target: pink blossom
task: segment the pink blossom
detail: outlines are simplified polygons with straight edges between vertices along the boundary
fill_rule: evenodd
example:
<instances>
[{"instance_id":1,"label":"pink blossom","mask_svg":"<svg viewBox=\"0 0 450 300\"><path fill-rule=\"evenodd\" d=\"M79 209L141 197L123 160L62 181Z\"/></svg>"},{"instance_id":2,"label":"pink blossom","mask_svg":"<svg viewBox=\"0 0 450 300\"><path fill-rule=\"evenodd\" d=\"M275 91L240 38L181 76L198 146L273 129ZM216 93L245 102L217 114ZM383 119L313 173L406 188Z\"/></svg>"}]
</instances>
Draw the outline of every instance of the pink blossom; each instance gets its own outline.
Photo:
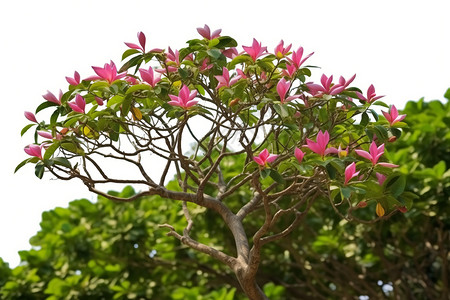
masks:
<instances>
[{"instance_id":1,"label":"pink blossom","mask_svg":"<svg viewBox=\"0 0 450 300\"><path fill-rule=\"evenodd\" d=\"M305 154L305 152L304 152L300 149L296 147L294 151L294 155L299 163L301 163Z\"/></svg>"},{"instance_id":2,"label":"pink blossom","mask_svg":"<svg viewBox=\"0 0 450 300\"><path fill-rule=\"evenodd\" d=\"M71 102L68 102L68 104L74 112L85 113L85 107L86 103L84 99L81 95L77 94L75 97L75 100Z\"/></svg>"},{"instance_id":3,"label":"pink blossom","mask_svg":"<svg viewBox=\"0 0 450 300\"><path fill-rule=\"evenodd\" d=\"M42 149L43 145L39 145L31 144L24 148L24 150L28 155L32 156L37 157L42 160L43 158L42 153Z\"/></svg>"},{"instance_id":4,"label":"pink blossom","mask_svg":"<svg viewBox=\"0 0 450 300\"><path fill-rule=\"evenodd\" d=\"M309 54L305 57L303 59L303 47L299 47L298 50L293 52L292 54L292 58L289 59L292 65L296 67L296 69L299 69L302 64L310 57L315 53L313 52Z\"/></svg>"},{"instance_id":5,"label":"pink blossom","mask_svg":"<svg viewBox=\"0 0 450 300\"><path fill-rule=\"evenodd\" d=\"M345 178L344 185L347 185L350 180L354 177L359 176L357 175L361 172L360 171L356 172L356 166L354 161L353 163L352 163L346 167L345 172Z\"/></svg>"},{"instance_id":6,"label":"pink blossom","mask_svg":"<svg viewBox=\"0 0 450 300\"><path fill-rule=\"evenodd\" d=\"M146 39L145 34L142 32L138 32L137 34L138 40L140 45L139 45L132 43L124 43L130 48L140 50L145 53L145 49Z\"/></svg>"},{"instance_id":7,"label":"pink blossom","mask_svg":"<svg viewBox=\"0 0 450 300\"><path fill-rule=\"evenodd\" d=\"M336 95L342 92L342 91L346 88L338 84L334 85L332 84L333 76L327 77L324 73L321 77L321 85L316 84L312 83L305 83L309 90L309 93L315 97L321 97L324 95Z\"/></svg>"},{"instance_id":8,"label":"pink blossom","mask_svg":"<svg viewBox=\"0 0 450 300\"><path fill-rule=\"evenodd\" d=\"M280 98L281 103L285 103L291 101L300 97L299 95L290 96L286 98L286 95L289 90L291 83L282 78L278 83L276 88L277 90L277 92Z\"/></svg>"},{"instance_id":9,"label":"pink blossom","mask_svg":"<svg viewBox=\"0 0 450 300\"><path fill-rule=\"evenodd\" d=\"M168 102L170 105L182 107L184 109L188 109L194 105L198 103L198 100L193 100L196 96L197 95L197 91L196 90L192 91L190 91L188 87L184 84L180 91L178 96L168 94L171 100L171 101Z\"/></svg>"},{"instance_id":10,"label":"pink blossom","mask_svg":"<svg viewBox=\"0 0 450 300\"><path fill-rule=\"evenodd\" d=\"M58 133L57 132L55 138L52 134L45 131L37 131L38 135L45 138L54 140L52 139L60 140L62 139L62 135Z\"/></svg>"},{"instance_id":11,"label":"pink blossom","mask_svg":"<svg viewBox=\"0 0 450 300\"><path fill-rule=\"evenodd\" d=\"M389 110L389 112L382 111L383 114L391 126L396 123L401 121L406 117L406 113L405 115L399 115L395 105L392 105Z\"/></svg>"},{"instance_id":12,"label":"pink blossom","mask_svg":"<svg viewBox=\"0 0 450 300\"><path fill-rule=\"evenodd\" d=\"M323 133L324 132L320 131L317 135L316 139L317 143L309 139L306 139L307 143L307 147L314 152L322 156L322 158L326 155L330 153L334 152L337 150L334 148L328 148L327 150L327 146L329 141L329 134L327 130Z\"/></svg>"},{"instance_id":13,"label":"pink blossom","mask_svg":"<svg viewBox=\"0 0 450 300\"><path fill-rule=\"evenodd\" d=\"M347 79L346 81L344 77L340 76L338 86L342 87L343 88L342 91L348 87L351 82L353 82L356 76L356 74L354 74L347 82Z\"/></svg>"},{"instance_id":14,"label":"pink blossom","mask_svg":"<svg viewBox=\"0 0 450 300\"><path fill-rule=\"evenodd\" d=\"M74 72L74 76L73 78L69 77L65 77L67 81L70 85L76 86L80 84L80 74L76 71Z\"/></svg>"},{"instance_id":15,"label":"pink blossom","mask_svg":"<svg viewBox=\"0 0 450 300\"><path fill-rule=\"evenodd\" d=\"M61 105L61 101L63 94L61 90L59 92L59 98L56 98L51 92L47 91L47 94L43 95L41 96L48 101L55 103L59 105Z\"/></svg>"},{"instance_id":16,"label":"pink blossom","mask_svg":"<svg viewBox=\"0 0 450 300\"><path fill-rule=\"evenodd\" d=\"M142 80L146 82L152 86L154 88L157 83L161 80L161 76L159 75L154 74L152 67L148 67L150 68L147 70L142 68L140 69L139 70Z\"/></svg>"},{"instance_id":17,"label":"pink blossom","mask_svg":"<svg viewBox=\"0 0 450 300\"><path fill-rule=\"evenodd\" d=\"M209 26L205 24L203 28L200 28L202 27L197 28L197 32L203 37L206 39L211 40L220 36L221 30L222 29L218 29L214 31L211 33Z\"/></svg>"},{"instance_id":18,"label":"pink blossom","mask_svg":"<svg viewBox=\"0 0 450 300\"><path fill-rule=\"evenodd\" d=\"M376 174L375 174L377 178L379 185L382 185L386 179L386 176L380 173L376 172Z\"/></svg>"},{"instance_id":19,"label":"pink blossom","mask_svg":"<svg viewBox=\"0 0 450 300\"><path fill-rule=\"evenodd\" d=\"M257 58L264 54L264 52L267 52L267 47L262 47L260 43L255 39L253 39L253 42L251 47L249 46L243 46L243 48L252 59L254 61L256 61Z\"/></svg>"},{"instance_id":20,"label":"pink blossom","mask_svg":"<svg viewBox=\"0 0 450 300\"><path fill-rule=\"evenodd\" d=\"M373 166L378 165L376 164L386 167L397 167L399 166L394 164L388 163L377 163L379 159L384 153L384 144L383 144L378 147L376 145L374 141L373 140L370 146L369 151L369 152L362 150L355 150L356 153L361 156L371 161Z\"/></svg>"},{"instance_id":21,"label":"pink blossom","mask_svg":"<svg viewBox=\"0 0 450 300\"><path fill-rule=\"evenodd\" d=\"M360 100L362 100L368 103L371 103L378 99L379 99L385 96L376 96L375 89L373 85L374 84L370 85L367 91L367 97L366 97L359 92L356 92L356 94Z\"/></svg>"},{"instance_id":22,"label":"pink blossom","mask_svg":"<svg viewBox=\"0 0 450 300\"><path fill-rule=\"evenodd\" d=\"M117 73L117 69L115 65L111 60L109 65L106 62L103 68L94 66L92 67L95 72L98 76L91 76L85 79L86 80L105 80L110 84L116 80L120 79L126 76L126 72L121 73L119 74Z\"/></svg>"},{"instance_id":23,"label":"pink blossom","mask_svg":"<svg viewBox=\"0 0 450 300\"><path fill-rule=\"evenodd\" d=\"M286 69L283 69L281 73L284 76L286 76L290 78L293 78L294 75L297 70L298 69L294 66L296 65L286 64Z\"/></svg>"},{"instance_id":24,"label":"pink blossom","mask_svg":"<svg viewBox=\"0 0 450 300\"><path fill-rule=\"evenodd\" d=\"M210 69L214 66L213 64L209 64L209 62L210 62L208 57L207 56L204 60L203 58L202 64L199 69L201 71L199 72L205 71Z\"/></svg>"},{"instance_id":25,"label":"pink blossom","mask_svg":"<svg viewBox=\"0 0 450 300\"><path fill-rule=\"evenodd\" d=\"M238 81L242 77L239 75L235 76L234 78L230 79L229 70L225 67L223 67L223 73L220 77L220 75L213 76L218 80L219 83L216 89L220 89L222 87L230 87Z\"/></svg>"},{"instance_id":26,"label":"pink blossom","mask_svg":"<svg viewBox=\"0 0 450 300\"><path fill-rule=\"evenodd\" d=\"M222 50L222 54L226 57L230 59L234 59L235 57L239 55L239 54L236 48L234 47L230 47L232 48L227 48L229 49Z\"/></svg>"},{"instance_id":27,"label":"pink blossom","mask_svg":"<svg viewBox=\"0 0 450 300\"><path fill-rule=\"evenodd\" d=\"M33 123L38 123L38 122L34 114L30 112L26 111L25 110L24 114L26 118L30 121L35 122Z\"/></svg>"},{"instance_id":28,"label":"pink blossom","mask_svg":"<svg viewBox=\"0 0 450 300\"><path fill-rule=\"evenodd\" d=\"M139 82L135 77L127 75L128 76L125 76L124 80L128 82L131 85L135 85L139 83Z\"/></svg>"},{"instance_id":29,"label":"pink blossom","mask_svg":"<svg viewBox=\"0 0 450 300\"><path fill-rule=\"evenodd\" d=\"M274 50L274 53L277 58L280 59L284 57L287 55L292 46L292 44L288 45L285 49L284 45L284 41L282 39L280 42Z\"/></svg>"},{"instance_id":30,"label":"pink blossom","mask_svg":"<svg viewBox=\"0 0 450 300\"><path fill-rule=\"evenodd\" d=\"M279 155L269 154L269 153L267 149L264 149L258 156L254 157L253 158L254 161L261 166L265 166L269 163L272 163L278 156Z\"/></svg>"}]
</instances>

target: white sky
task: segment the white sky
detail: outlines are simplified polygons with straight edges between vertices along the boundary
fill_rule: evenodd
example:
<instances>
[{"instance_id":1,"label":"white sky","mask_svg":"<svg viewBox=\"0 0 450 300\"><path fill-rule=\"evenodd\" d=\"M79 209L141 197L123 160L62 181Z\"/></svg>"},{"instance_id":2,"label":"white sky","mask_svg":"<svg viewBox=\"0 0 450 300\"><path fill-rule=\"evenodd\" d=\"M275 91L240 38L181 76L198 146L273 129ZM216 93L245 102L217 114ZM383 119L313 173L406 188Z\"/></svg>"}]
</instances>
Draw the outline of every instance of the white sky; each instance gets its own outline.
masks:
<instances>
[{"instance_id":1,"label":"white sky","mask_svg":"<svg viewBox=\"0 0 450 300\"><path fill-rule=\"evenodd\" d=\"M322 70L313 70L316 79L322 74L349 77L356 73L354 84L365 91L372 82L378 95L386 95L384 101L402 108L407 100L416 100L424 96L427 100L440 99L450 84L450 26L448 16L450 6L447 1L385 1L313 1L245 1L241 0L213 1L145 1L87 0L69 1L29 0L25 1L6 1L2 5L0 20L0 56L2 68L0 75L2 104L1 117L2 139L0 177L0 256L14 266L19 263L18 250L29 249L28 239L38 231L42 212L58 206L66 206L69 201L80 198L95 199L81 183L51 180L47 173L43 180L36 179L32 166L25 167L13 175L14 166L27 157L22 148L33 140L31 135L20 138L20 129L29 123L22 114L26 110L32 111L44 100L41 96L48 90L55 93L60 89L67 90L66 76L72 76L75 69L83 78L94 74L90 66L101 66L112 58L119 66L121 54L126 48L123 42L137 42L136 33L143 30L147 37L147 48L179 48L185 46L185 41L198 36L195 28L207 24L213 29L222 28L222 34L234 37L240 45L250 45L254 36L272 51L281 38L295 49L302 45L307 53L316 52L307 63L320 66Z\"/></svg>"}]
</instances>

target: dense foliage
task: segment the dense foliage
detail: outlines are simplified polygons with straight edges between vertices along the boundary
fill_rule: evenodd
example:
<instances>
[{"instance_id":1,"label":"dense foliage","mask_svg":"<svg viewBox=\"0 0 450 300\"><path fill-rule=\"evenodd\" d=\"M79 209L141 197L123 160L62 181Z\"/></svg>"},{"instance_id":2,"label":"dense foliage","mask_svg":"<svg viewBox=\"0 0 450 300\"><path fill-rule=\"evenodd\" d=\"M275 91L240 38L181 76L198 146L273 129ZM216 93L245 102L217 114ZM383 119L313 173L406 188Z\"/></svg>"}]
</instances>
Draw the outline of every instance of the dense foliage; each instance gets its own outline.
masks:
<instances>
[{"instance_id":1,"label":"dense foliage","mask_svg":"<svg viewBox=\"0 0 450 300\"><path fill-rule=\"evenodd\" d=\"M304 65L313 53L305 56L302 46L294 51L281 40L272 52L255 39L239 53L234 39L205 27L196 29L203 39L189 39L187 47L178 50L148 49L145 34L138 33L138 44L130 43L123 55L124 65L118 70L113 62L92 69L97 73L82 80L78 72L67 78L69 89L56 95L50 92L42 96L45 100L35 111L53 110L49 119L38 123L35 113L25 112L26 118L32 122L21 131L24 135L30 128L35 128L35 141L24 149L30 157L18 165L17 170L26 164L34 164L36 177L42 178L46 172L61 180L80 179L91 192L113 201L136 202L123 209L139 210L116 215L127 219L115 229L125 236L139 211L144 211L141 232L154 229L146 220L156 214L165 221L152 220L165 229L170 237L195 250L216 259L206 265L228 277L230 269L236 276L232 284L252 299L267 299L269 291L262 291L261 284L279 284L299 296L307 291L302 285L315 285L314 276L303 272L283 272L275 277L257 273L268 268L280 268L267 274L277 274L285 267L309 270L314 261L307 258L308 252L320 253L322 248L330 249L326 239L309 250L286 236L301 236L302 244L338 224L342 231L348 222L357 222L370 228L377 222L410 209L415 195L405 190L406 180L395 164L386 161L386 145L400 138L406 115L400 115L395 107L384 104L372 84L364 94L359 88L350 86L357 75L333 81L333 76L322 74L319 84L308 81L312 67ZM100 230L97 242L87 243L108 257L117 254L117 263L105 265L92 259L86 243L72 243L79 256L88 253L83 265L75 266L71 284L82 285L81 267L89 266L93 271L89 278L101 278L102 272L125 272L121 278L133 278L128 282L96 283L94 291L111 290L120 298L120 286L128 293L137 278L142 278L128 259L131 253L109 252L118 236L113 234L109 243L96 219L86 227L86 216L61 224L62 235L72 235L74 230ZM128 188L118 195L105 192L102 185L111 183L135 186L136 194ZM148 293L148 288L162 289L166 286L161 277L138 287ZM140 244L131 238L135 251L172 253ZM67 290L59 277L51 281L51 287ZM179 211L187 221L183 226L171 217ZM172 255L164 260L176 265L181 258ZM373 105L384 107L383 118L373 109ZM175 173L175 180L166 185L170 172ZM72 270L69 266L57 261L64 270ZM205 286L204 277L194 285ZM163 163L159 171L154 168L158 161ZM47 243L42 240L36 244L43 248ZM154 208L142 209L139 205L149 205ZM141 242L155 241L146 236ZM173 241L169 244L174 249L178 245Z\"/></svg>"}]
</instances>

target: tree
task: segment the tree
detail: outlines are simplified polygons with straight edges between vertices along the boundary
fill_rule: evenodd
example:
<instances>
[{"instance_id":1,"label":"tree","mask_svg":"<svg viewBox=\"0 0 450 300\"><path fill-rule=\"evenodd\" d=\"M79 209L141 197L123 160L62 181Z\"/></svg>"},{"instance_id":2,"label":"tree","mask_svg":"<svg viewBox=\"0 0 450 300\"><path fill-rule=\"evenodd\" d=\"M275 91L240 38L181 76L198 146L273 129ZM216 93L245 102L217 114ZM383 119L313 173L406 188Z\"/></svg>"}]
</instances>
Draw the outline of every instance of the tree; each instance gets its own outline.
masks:
<instances>
[{"instance_id":1,"label":"tree","mask_svg":"<svg viewBox=\"0 0 450 300\"><path fill-rule=\"evenodd\" d=\"M190 40L186 48L166 51L158 48L146 51L146 39L144 33L138 33L139 44L126 43L129 49L124 52L123 59L127 60L118 72L113 62L93 69L97 75L82 80L77 72L69 80L69 89L57 97L50 92L43 96L47 100L36 108L36 113L44 109L55 108L48 122L38 122L34 114L26 112L27 119L33 122L22 129L22 134L36 125L35 143L26 147L24 151L32 157L21 162L16 170L28 163L35 163L35 174L41 179L45 171L62 180L80 179L91 192L115 201L130 202L140 198L157 195L169 201L178 201L187 223L183 230L170 223L161 224L171 236L191 248L215 259L233 271L242 290L251 299L267 299L256 280L264 251L274 242L282 240L300 226L308 213L323 205L333 208L336 217L365 224L370 224L410 208L414 195L405 191L405 178L393 170L397 165L382 161L386 142L400 137L404 115L399 115L394 105L390 107L382 102L371 84L365 96L358 88L349 87L355 76L347 80L341 76L338 83L333 83L333 76L322 75L320 85L305 81L311 74L310 67L302 66L312 54L304 56L302 46L293 52L281 41L272 54L256 40L241 53L236 50L237 42L229 36L220 36L220 30L213 32L206 26L197 30L204 38ZM234 246L225 248L226 238L217 242L196 238L196 231L213 230L199 226L192 212L201 208L219 215ZM100 188L107 183L132 184L142 189L135 194L108 194ZM389 108L381 120L371 105L379 105ZM177 184L165 185L171 169L175 171ZM159 173L154 170L156 157L166 165ZM131 176L124 171L132 168L136 171ZM159 64L154 68L141 65Z\"/></svg>"}]
</instances>

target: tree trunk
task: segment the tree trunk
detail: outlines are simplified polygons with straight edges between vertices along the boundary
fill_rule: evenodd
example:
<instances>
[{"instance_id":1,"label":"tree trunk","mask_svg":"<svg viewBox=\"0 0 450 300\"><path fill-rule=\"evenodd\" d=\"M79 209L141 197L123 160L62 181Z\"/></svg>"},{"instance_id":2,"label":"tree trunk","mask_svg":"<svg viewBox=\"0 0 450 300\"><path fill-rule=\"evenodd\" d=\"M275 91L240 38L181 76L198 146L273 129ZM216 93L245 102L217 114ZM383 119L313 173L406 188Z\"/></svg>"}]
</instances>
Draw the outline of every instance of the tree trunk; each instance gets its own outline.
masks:
<instances>
[{"instance_id":1,"label":"tree trunk","mask_svg":"<svg viewBox=\"0 0 450 300\"><path fill-rule=\"evenodd\" d=\"M245 270L247 268L243 267L239 267L234 270L241 287L246 296L251 300L269 300L269 298L265 295L263 291L259 286L256 281L256 278L253 276L249 276Z\"/></svg>"}]
</instances>

